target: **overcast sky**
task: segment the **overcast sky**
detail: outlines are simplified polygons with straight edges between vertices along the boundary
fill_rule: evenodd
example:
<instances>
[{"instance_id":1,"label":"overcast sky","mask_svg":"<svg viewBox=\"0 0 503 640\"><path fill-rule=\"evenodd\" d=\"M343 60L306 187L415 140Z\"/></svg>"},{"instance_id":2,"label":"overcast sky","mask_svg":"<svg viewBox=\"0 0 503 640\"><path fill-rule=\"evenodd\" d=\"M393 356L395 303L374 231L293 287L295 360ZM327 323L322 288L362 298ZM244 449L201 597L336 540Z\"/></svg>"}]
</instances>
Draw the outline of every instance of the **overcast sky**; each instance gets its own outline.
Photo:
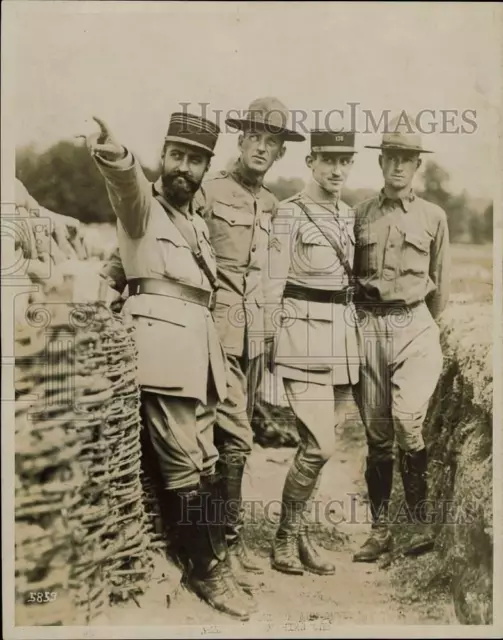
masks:
<instances>
[{"instance_id":1,"label":"overcast sky","mask_svg":"<svg viewBox=\"0 0 503 640\"><path fill-rule=\"evenodd\" d=\"M498 4L258 3L166 3L17 2L3 4L3 62L12 74L16 145L33 143L42 148L57 140L92 131L91 114L103 117L118 137L146 163L155 167L171 112L180 109L180 102L192 103L188 110L201 115L200 102L210 103L208 118L213 110L245 109L254 97L275 95L290 108L308 111L307 127L314 125L312 110L343 109L345 116L335 115L330 124L350 124L348 103L357 101L359 115L366 108L378 116L385 108L396 114L404 109L415 115L420 109L433 109L436 116L424 116L441 124L441 110L476 110L476 133L423 135L424 146L435 151L434 157L451 173L453 190L467 189L474 196L491 197L495 178L496 122L501 94L499 82L501 51L496 35ZM363 149L358 155L348 187L379 187L381 179L375 151ZM285 158L272 169L271 177L307 176L304 160L308 144L290 144ZM231 133L221 136L213 168L223 168L236 148L237 137ZM380 134L359 134L357 147L378 142ZM454 124L464 124L459 114Z\"/></svg>"}]
</instances>

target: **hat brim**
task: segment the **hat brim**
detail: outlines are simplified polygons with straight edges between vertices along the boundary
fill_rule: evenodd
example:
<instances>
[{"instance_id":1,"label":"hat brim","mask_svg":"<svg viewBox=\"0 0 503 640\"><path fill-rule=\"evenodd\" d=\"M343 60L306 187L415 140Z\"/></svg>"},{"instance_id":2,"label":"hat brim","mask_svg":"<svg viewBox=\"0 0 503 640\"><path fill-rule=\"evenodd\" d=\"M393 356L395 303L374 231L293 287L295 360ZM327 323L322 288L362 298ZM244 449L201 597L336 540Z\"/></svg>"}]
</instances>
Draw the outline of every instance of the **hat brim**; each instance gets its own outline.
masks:
<instances>
[{"instance_id":1,"label":"hat brim","mask_svg":"<svg viewBox=\"0 0 503 640\"><path fill-rule=\"evenodd\" d=\"M213 156L215 152L210 148L205 145L188 139L180 136L166 135L165 138L165 142L176 142L205 151L206 154Z\"/></svg>"},{"instance_id":2,"label":"hat brim","mask_svg":"<svg viewBox=\"0 0 503 640\"><path fill-rule=\"evenodd\" d=\"M356 154L357 152L353 147L345 146L315 146L311 147L311 152L322 153L349 153Z\"/></svg>"},{"instance_id":3,"label":"hat brim","mask_svg":"<svg viewBox=\"0 0 503 640\"><path fill-rule=\"evenodd\" d=\"M251 126L252 126L258 129L264 130L274 135L281 135L285 141L306 141L306 137L294 131L281 127L276 127L267 123L258 122L254 120L228 118L225 122L232 127L242 131Z\"/></svg>"},{"instance_id":4,"label":"hat brim","mask_svg":"<svg viewBox=\"0 0 503 640\"><path fill-rule=\"evenodd\" d=\"M433 151L422 149L416 149L408 147L387 145L385 146L377 146L365 145L365 148L382 150L386 151L387 150L402 151L414 153L433 153Z\"/></svg>"}]
</instances>

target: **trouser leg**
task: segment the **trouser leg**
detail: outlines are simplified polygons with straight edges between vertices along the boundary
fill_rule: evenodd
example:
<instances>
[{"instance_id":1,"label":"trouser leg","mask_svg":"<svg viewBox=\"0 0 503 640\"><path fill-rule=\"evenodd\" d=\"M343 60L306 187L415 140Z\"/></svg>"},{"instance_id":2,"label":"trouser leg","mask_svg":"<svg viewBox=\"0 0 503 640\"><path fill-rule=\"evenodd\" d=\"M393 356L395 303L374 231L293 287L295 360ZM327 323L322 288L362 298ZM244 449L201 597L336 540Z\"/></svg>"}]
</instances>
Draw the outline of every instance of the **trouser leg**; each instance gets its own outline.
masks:
<instances>
[{"instance_id":1,"label":"trouser leg","mask_svg":"<svg viewBox=\"0 0 503 640\"><path fill-rule=\"evenodd\" d=\"M243 540L242 532L244 520L244 512L242 504L242 482L247 459L252 447L253 435L250 420L257 385L261 376L261 358L255 358L249 362L246 358L239 358L227 355L229 375L228 384L228 398L218 406L215 430L215 442L220 454L217 466L217 473L220 479L220 487L225 503L225 529L230 558L238 580L243 587L251 586L248 580L244 578L240 570L261 574L263 570L251 557Z\"/></svg>"},{"instance_id":2,"label":"trouser leg","mask_svg":"<svg viewBox=\"0 0 503 640\"><path fill-rule=\"evenodd\" d=\"M283 489L281 519L273 546L272 567L285 573L302 574L305 568L316 573L333 573L335 569L331 564L322 561L309 538L306 526L306 514L310 507L310 502L314 496L322 468L333 453L335 445L335 427L338 419L335 410L334 387L285 379L284 384L287 397L291 407L296 416L301 441L293 462L288 472Z\"/></svg>"},{"instance_id":3,"label":"trouser leg","mask_svg":"<svg viewBox=\"0 0 503 640\"><path fill-rule=\"evenodd\" d=\"M392 376L392 413L399 450L399 460L406 501L412 517L416 520L424 518L424 506L427 496L427 455L422 430L429 403L441 374L442 358L438 328L425 305L411 311L410 324L397 331L396 352L393 359Z\"/></svg>"},{"instance_id":4,"label":"trouser leg","mask_svg":"<svg viewBox=\"0 0 503 640\"><path fill-rule=\"evenodd\" d=\"M159 469L163 484L165 489L174 489L198 485L202 473L207 472L215 463L218 457L218 453L213 443L209 432L199 433L196 415L197 400L192 398L183 398L148 392L143 392L143 411L145 419L145 426L149 435L151 444L159 464Z\"/></svg>"},{"instance_id":5,"label":"trouser leg","mask_svg":"<svg viewBox=\"0 0 503 640\"><path fill-rule=\"evenodd\" d=\"M362 363L357 391L357 401L365 428L368 450L365 475L372 522L372 532L361 548L354 556L354 561L374 561L391 546L391 535L388 528L388 507L392 489L394 429L391 411L391 390L390 367L393 350L393 336L384 317L367 314L364 327L359 329L358 337Z\"/></svg>"}]
</instances>

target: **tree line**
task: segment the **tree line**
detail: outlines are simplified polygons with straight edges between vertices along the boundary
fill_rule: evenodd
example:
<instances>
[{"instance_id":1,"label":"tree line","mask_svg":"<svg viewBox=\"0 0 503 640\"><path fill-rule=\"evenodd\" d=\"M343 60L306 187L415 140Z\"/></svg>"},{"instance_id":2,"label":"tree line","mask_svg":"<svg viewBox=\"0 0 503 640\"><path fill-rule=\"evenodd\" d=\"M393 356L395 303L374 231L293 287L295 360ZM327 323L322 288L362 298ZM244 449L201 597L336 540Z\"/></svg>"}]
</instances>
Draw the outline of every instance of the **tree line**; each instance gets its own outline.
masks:
<instances>
[{"instance_id":1,"label":"tree line","mask_svg":"<svg viewBox=\"0 0 503 640\"><path fill-rule=\"evenodd\" d=\"M16 175L24 184L32 196L42 205L55 212L70 216L86 223L105 223L115 222L115 217L111 207L105 185L85 146L62 140L40 153L32 145L18 149L16 155ZM423 188L418 190L418 194L427 200L437 204L446 211L451 240L455 242L483 243L493 241L493 205L485 203L483 210L467 193L453 194L449 189L449 173L434 161L428 161L422 173ZM281 201L299 192L305 186L302 178L279 178L266 184ZM375 194L375 190L364 188L354 189L345 189L342 198L348 205L353 206ZM154 180L158 175L158 171L143 165L147 178Z\"/></svg>"}]
</instances>

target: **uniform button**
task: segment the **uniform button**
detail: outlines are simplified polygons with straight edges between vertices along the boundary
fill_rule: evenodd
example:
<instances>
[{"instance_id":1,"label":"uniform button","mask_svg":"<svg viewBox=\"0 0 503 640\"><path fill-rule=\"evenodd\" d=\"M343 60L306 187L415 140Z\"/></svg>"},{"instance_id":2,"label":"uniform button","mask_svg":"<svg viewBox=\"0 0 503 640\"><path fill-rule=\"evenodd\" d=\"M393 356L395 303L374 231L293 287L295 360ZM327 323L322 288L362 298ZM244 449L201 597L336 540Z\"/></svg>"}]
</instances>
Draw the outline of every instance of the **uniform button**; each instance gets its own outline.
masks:
<instances>
[{"instance_id":1,"label":"uniform button","mask_svg":"<svg viewBox=\"0 0 503 640\"><path fill-rule=\"evenodd\" d=\"M256 246L253 246L251 250L253 252L257 251L256 250Z\"/></svg>"}]
</instances>

